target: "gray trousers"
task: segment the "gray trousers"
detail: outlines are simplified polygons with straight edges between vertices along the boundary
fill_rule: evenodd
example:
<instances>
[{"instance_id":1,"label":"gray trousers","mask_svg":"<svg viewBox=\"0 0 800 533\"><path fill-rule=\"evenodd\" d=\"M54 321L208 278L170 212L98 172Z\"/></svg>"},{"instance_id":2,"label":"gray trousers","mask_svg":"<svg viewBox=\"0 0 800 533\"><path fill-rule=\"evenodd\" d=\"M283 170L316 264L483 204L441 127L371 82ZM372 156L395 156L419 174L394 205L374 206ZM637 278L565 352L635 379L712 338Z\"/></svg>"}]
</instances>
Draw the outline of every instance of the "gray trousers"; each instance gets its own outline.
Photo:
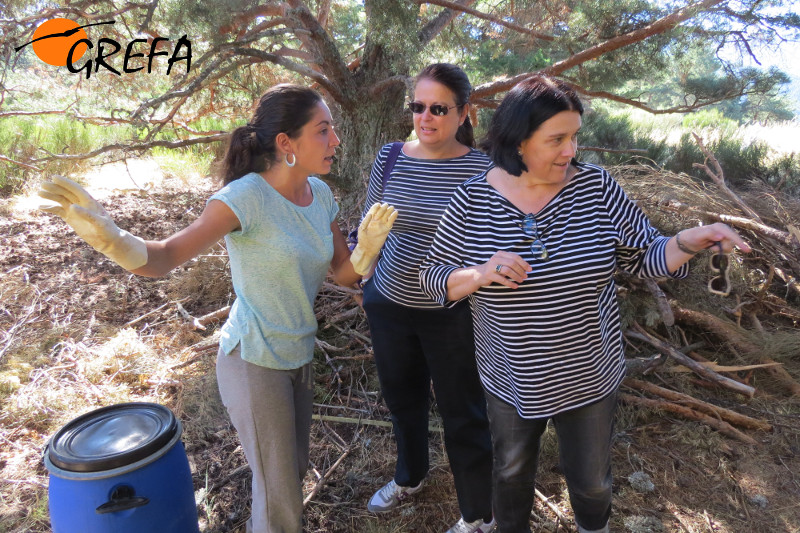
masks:
<instances>
[{"instance_id":1,"label":"gray trousers","mask_svg":"<svg viewBox=\"0 0 800 533\"><path fill-rule=\"evenodd\" d=\"M241 444L252 473L252 514L247 526L248 533L302 533L302 481L308 466L310 432L313 396L313 372L311 363L295 370L275 370L243 361L238 347L228 355L219 350L216 369L221 398L238 433Z\"/></svg>"},{"instance_id":2,"label":"gray trousers","mask_svg":"<svg viewBox=\"0 0 800 533\"><path fill-rule=\"evenodd\" d=\"M617 396L616 392L595 403L557 414L551 418L558 437L560 465L566 479L571 504L580 533L607 533L612 502L611 448ZM532 419L521 419L515 407L487 392L488 412L492 434L494 459L493 478L493 507L498 533L530 533L529 521L534 499L540 440L547 426L548 418Z\"/></svg>"}]
</instances>

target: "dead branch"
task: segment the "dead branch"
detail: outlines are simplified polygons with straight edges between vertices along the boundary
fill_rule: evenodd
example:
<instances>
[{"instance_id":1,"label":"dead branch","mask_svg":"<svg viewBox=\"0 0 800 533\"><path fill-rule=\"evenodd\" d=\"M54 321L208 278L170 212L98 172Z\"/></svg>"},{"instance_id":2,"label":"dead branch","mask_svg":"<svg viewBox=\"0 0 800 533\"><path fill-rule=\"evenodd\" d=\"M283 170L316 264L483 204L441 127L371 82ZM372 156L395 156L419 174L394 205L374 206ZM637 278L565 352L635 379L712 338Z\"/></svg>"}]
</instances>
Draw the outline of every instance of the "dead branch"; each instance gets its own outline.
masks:
<instances>
[{"instance_id":1,"label":"dead branch","mask_svg":"<svg viewBox=\"0 0 800 533\"><path fill-rule=\"evenodd\" d=\"M537 489L535 489L535 496L540 500L552 511L557 515L558 520L559 524L568 524L569 522L558 507L551 502L548 497L547 497Z\"/></svg>"},{"instance_id":2,"label":"dead branch","mask_svg":"<svg viewBox=\"0 0 800 533\"><path fill-rule=\"evenodd\" d=\"M323 288L329 290L340 292L345 294L354 295L361 294L362 291L359 289L355 289L350 287L346 287L334 284L327 281L323 283Z\"/></svg>"},{"instance_id":3,"label":"dead branch","mask_svg":"<svg viewBox=\"0 0 800 533\"><path fill-rule=\"evenodd\" d=\"M608 153L623 154L628 153L640 155L647 155L648 151L644 149L614 149L599 147L583 146L579 146L578 149L583 151Z\"/></svg>"},{"instance_id":4,"label":"dead branch","mask_svg":"<svg viewBox=\"0 0 800 533\"><path fill-rule=\"evenodd\" d=\"M39 172L42 172L43 170L37 167L24 163L18 162L0 154L0 161L4 161L25 168Z\"/></svg>"},{"instance_id":5,"label":"dead branch","mask_svg":"<svg viewBox=\"0 0 800 533\"><path fill-rule=\"evenodd\" d=\"M661 354L657 354L653 356L645 358L625 358L626 368L626 375L630 376L639 375L646 375L652 371L653 369L662 366L666 361L668 359Z\"/></svg>"},{"instance_id":6,"label":"dead branch","mask_svg":"<svg viewBox=\"0 0 800 533\"><path fill-rule=\"evenodd\" d=\"M330 344L315 337L315 344L322 349L336 353L340 353L346 351L346 348L341 348Z\"/></svg>"},{"instance_id":7,"label":"dead branch","mask_svg":"<svg viewBox=\"0 0 800 533\"><path fill-rule=\"evenodd\" d=\"M771 367L772 366L778 366L782 363L769 363L746 365L736 365L732 366L728 365L720 365L712 361L703 361L699 360L696 353L692 352L690 356L701 364L717 372L724 372L728 373L745 371ZM670 372L690 372L690 369L680 366L671 367Z\"/></svg>"},{"instance_id":8,"label":"dead branch","mask_svg":"<svg viewBox=\"0 0 800 533\"><path fill-rule=\"evenodd\" d=\"M662 208L685 215L690 215L695 216L707 221L716 221L723 222L732 226L747 230L769 237L795 249L800 251L800 240L791 234L768 226L757 220L706 211L694 206L687 205L676 200L670 200L660 205Z\"/></svg>"},{"instance_id":9,"label":"dead branch","mask_svg":"<svg viewBox=\"0 0 800 533\"><path fill-rule=\"evenodd\" d=\"M772 427L769 423L743 415L734 411L713 405L702 401L685 394L670 390L651 383L631 378L626 378L623 384L631 388L642 392L646 392L681 404L709 415L717 417L730 423L749 429L753 429L763 431L771 431Z\"/></svg>"},{"instance_id":10,"label":"dead branch","mask_svg":"<svg viewBox=\"0 0 800 533\"><path fill-rule=\"evenodd\" d=\"M646 287L652 295L655 301L663 322L666 327L673 327L675 319L666 296L654 279L650 278L647 278L643 281Z\"/></svg>"},{"instance_id":11,"label":"dead branch","mask_svg":"<svg viewBox=\"0 0 800 533\"><path fill-rule=\"evenodd\" d=\"M725 194L744 212L753 219L762 224L760 216L751 208L735 193L726 185L724 178L724 173L718 161L712 152L706 148L701 138L694 132L692 132L695 141L706 158L703 164L694 163L692 167L703 169L706 173L718 187ZM709 161L713 167L713 171L708 165Z\"/></svg>"},{"instance_id":12,"label":"dead branch","mask_svg":"<svg viewBox=\"0 0 800 533\"><path fill-rule=\"evenodd\" d=\"M712 427L721 433L751 445L757 446L760 444L752 438L738 430L726 422L680 405L668 402L640 397L625 393L620 393L619 397L623 401L627 403L671 412L692 420L700 421Z\"/></svg>"},{"instance_id":13,"label":"dead branch","mask_svg":"<svg viewBox=\"0 0 800 533\"><path fill-rule=\"evenodd\" d=\"M175 302L176 304L177 311L185 321L189 323L195 329L205 330L205 327L199 323L197 318L192 315L184 308L180 302Z\"/></svg>"},{"instance_id":14,"label":"dead branch","mask_svg":"<svg viewBox=\"0 0 800 533\"><path fill-rule=\"evenodd\" d=\"M713 371L696 362L667 343L653 336L637 323L633 323L634 331L629 330L625 331L625 336L629 338L633 338L647 342L666 355L678 361L685 366L691 369L697 374L709 381L751 398L755 393L755 389L751 387L732 380Z\"/></svg>"},{"instance_id":15,"label":"dead branch","mask_svg":"<svg viewBox=\"0 0 800 533\"><path fill-rule=\"evenodd\" d=\"M139 322L145 318L154 314L164 308L174 303L180 304L182 302L188 299L188 296L174 302L170 301L136 318L131 320L123 325L122 328L125 328Z\"/></svg>"},{"instance_id":16,"label":"dead branch","mask_svg":"<svg viewBox=\"0 0 800 533\"><path fill-rule=\"evenodd\" d=\"M227 306L202 316L196 319L197 323L202 326L206 326L213 322L217 322L222 320L227 319L231 309L231 306Z\"/></svg>"},{"instance_id":17,"label":"dead branch","mask_svg":"<svg viewBox=\"0 0 800 533\"><path fill-rule=\"evenodd\" d=\"M358 316L361 310L360 307L356 306L348 310L326 318L326 324L334 324Z\"/></svg>"},{"instance_id":18,"label":"dead branch","mask_svg":"<svg viewBox=\"0 0 800 533\"><path fill-rule=\"evenodd\" d=\"M222 133L202 137L173 141L162 140L131 144L117 143L99 148L91 152L80 154L53 154L49 152L47 157L32 160L32 162L37 162L57 160L79 160L92 158L103 153L118 150L125 152L142 151L156 147L177 148L199 144L211 143L225 140L230 135L227 133Z\"/></svg>"},{"instance_id":19,"label":"dead branch","mask_svg":"<svg viewBox=\"0 0 800 533\"><path fill-rule=\"evenodd\" d=\"M677 321L702 328L714 334L724 341L734 346L738 350L749 354L765 364L776 363L772 359L762 354L761 348L744 337L735 326L707 313L682 308L675 302L670 302ZM800 396L800 384L781 366L769 366L764 369L769 375L783 386L793 395Z\"/></svg>"},{"instance_id":20,"label":"dead branch","mask_svg":"<svg viewBox=\"0 0 800 533\"><path fill-rule=\"evenodd\" d=\"M317 494L325 484L326 482L335 471L349 454L353 447L348 447L340 456L333 465L332 465L315 485L308 495L304 499L303 504L304 508Z\"/></svg>"}]
</instances>

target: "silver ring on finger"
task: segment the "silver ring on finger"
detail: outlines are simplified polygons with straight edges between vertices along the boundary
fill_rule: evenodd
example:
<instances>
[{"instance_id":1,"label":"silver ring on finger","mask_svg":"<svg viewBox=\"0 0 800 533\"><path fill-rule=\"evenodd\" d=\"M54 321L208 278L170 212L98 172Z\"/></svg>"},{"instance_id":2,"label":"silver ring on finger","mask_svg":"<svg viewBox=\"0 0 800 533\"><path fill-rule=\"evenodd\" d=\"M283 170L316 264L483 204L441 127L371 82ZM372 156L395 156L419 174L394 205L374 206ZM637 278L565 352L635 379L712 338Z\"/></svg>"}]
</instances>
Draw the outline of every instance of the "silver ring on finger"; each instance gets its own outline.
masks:
<instances>
[{"instance_id":1,"label":"silver ring on finger","mask_svg":"<svg viewBox=\"0 0 800 533\"><path fill-rule=\"evenodd\" d=\"M495 272L499 275L504 265L498 264L495 268Z\"/></svg>"}]
</instances>

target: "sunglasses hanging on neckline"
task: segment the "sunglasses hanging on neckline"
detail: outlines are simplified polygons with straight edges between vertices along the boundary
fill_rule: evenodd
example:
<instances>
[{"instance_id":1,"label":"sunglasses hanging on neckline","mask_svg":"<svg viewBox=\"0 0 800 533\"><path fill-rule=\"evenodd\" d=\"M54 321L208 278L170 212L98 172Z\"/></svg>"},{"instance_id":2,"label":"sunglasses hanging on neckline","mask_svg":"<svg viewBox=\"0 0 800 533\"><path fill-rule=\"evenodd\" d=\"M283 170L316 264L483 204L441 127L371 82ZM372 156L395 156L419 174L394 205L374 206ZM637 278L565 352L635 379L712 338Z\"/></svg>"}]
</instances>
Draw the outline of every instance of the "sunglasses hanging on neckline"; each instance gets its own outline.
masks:
<instances>
[{"instance_id":1,"label":"sunglasses hanging on neckline","mask_svg":"<svg viewBox=\"0 0 800 533\"><path fill-rule=\"evenodd\" d=\"M549 254L543 241L542 241L538 231L538 226L534 215L529 213L523 219L519 225L525 235L533 239L530 250L534 257L543 261L547 261L549 258Z\"/></svg>"},{"instance_id":2,"label":"sunglasses hanging on neckline","mask_svg":"<svg viewBox=\"0 0 800 533\"><path fill-rule=\"evenodd\" d=\"M722 244L718 241L716 245L718 249L717 253L711 255L709 259L709 268L717 275L711 278L708 283L708 292L722 296L728 296L731 289L729 275L729 255L723 252Z\"/></svg>"}]
</instances>

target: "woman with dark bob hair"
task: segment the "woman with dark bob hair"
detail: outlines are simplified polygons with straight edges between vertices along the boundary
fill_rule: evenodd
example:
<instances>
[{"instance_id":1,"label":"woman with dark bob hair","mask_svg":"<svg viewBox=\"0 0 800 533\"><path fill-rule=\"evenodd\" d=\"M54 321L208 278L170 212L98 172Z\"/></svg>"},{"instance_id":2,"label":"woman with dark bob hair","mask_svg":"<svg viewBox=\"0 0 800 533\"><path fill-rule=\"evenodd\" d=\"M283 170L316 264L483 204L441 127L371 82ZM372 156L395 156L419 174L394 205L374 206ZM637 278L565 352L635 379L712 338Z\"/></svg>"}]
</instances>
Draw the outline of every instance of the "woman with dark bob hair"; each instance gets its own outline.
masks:
<instances>
[{"instance_id":1,"label":"woman with dark bob hair","mask_svg":"<svg viewBox=\"0 0 800 533\"><path fill-rule=\"evenodd\" d=\"M349 287L361 277L358 273L373 262L397 214L387 205L373 206L359 228L359 244L351 255L337 223L338 206L328 186L314 175L328 174L339 142L328 107L318 93L307 87L284 84L269 89L261 98L249 123L233 130L222 170L223 187L210 198L200 216L190 226L161 241L146 241L118 228L103 208L79 184L58 175L42 185L40 195L58 204L45 209L63 218L80 237L117 264L136 274L152 277L161 276L225 238L236 299L222 330L216 370L221 397L235 426L252 473L252 513L246 527L249 533L300 533L302 529L302 482L308 463L313 394L312 360L317 324L312 304L329 270L336 282Z\"/></svg>"},{"instance_id":2,"label":"woman with dark bob hair","mask_svg":"<svg viewBox=\"0 0 800 533\"><path fill-rule=\"evenodd\" d=\"M617 268L641 277L685 277L688 273L687 262L701 250L717 245L726 251L751 248L724 223L686 229L671 238L660 234L604 168L574 160L583 107L575 91L563 81L537 75L520 82L507 94L493 116L484 145L495 167L466 181L455 192L420 271L422 288L442 305L468 297L472 305L478 368L486 392L494 455L493 508L498 533L529 532L540 439L550 419L558 436L560 460L579 532L608 532L612 493L610 452L617 392L625 372L623 341L613 275Z\"/></svg>"}]
</instances>

